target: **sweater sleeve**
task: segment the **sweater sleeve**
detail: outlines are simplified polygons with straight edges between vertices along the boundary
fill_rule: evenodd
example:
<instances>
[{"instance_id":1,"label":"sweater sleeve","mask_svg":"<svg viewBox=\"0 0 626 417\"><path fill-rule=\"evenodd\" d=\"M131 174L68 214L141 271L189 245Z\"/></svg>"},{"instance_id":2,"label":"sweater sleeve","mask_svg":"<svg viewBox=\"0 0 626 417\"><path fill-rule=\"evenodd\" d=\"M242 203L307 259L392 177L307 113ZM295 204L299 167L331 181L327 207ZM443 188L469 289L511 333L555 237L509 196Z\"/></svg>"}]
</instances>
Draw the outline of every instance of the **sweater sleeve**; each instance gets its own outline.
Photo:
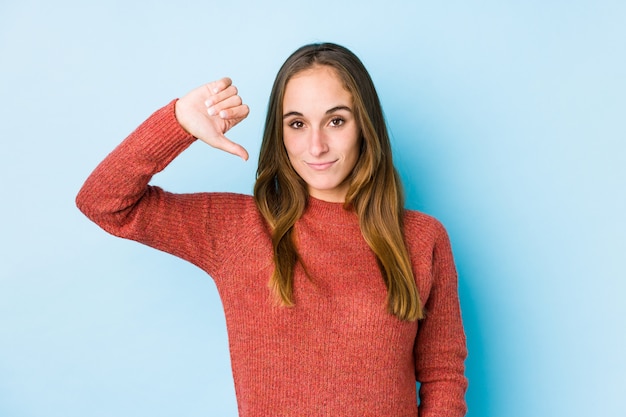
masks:
<instances>
[{"instance_id":1,"label":"sweater sleeve","mask_svg":"<svg viewBox=\"0 0 626 417\"><path fill-rule=\"evenodd\" d=\"M466 340L461 316L458 293L457 276L448 235L442 225L437 222L437 233L433 250L432 265L432 283L425 306L426 316L420 323L415 346L416 377L420 384L420 400L419 413L420 417L463 417L467 410L465 399L467 380L464 374L464 362L467 356Z\"/></svg>"},{"instance_id":2,"label":"sweater sleeve","mask_svg":"<svg viewBox=\"0 0 626 417\"><path fill-rule=\"evenodd\" d=\"M208 209L206 195L200 194L173 194L148 184L153 175L161 171L176 157L196 140L177 123L174 110L175 100L154 113L100 163L83 185L76 198L76 204L83 213L102 228L113 235L138 241L187 260L205 269L209 260L202 256L198 243L203 237Z\"/></svg>"}]
</instances>

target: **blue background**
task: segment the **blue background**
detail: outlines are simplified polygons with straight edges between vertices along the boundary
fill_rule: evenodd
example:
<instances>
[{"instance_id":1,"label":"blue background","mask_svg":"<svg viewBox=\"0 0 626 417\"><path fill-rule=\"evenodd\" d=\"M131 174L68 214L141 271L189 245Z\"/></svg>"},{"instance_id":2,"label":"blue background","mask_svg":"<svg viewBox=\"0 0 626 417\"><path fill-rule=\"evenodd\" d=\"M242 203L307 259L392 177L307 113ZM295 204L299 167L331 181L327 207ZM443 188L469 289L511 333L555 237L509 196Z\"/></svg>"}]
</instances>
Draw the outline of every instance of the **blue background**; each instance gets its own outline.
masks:
<instances>
[{"instance_id":1,"label":"blue background","mask_svg":"<svg viewBox=\"0 0 626 417\"><path fill-rule=\"evenodd\" d=\"M212 280L201 271L173 257L105 234L74 209L74 196L87 175L106 154L154 110L200 84L227 75L233 78L251 109L250 117L229 135L250 150L251 160L246 163L197 142L153 181L172 191L224 190L251 193L268 93L279 66L293 50L304 43L329 40L346 45L361 57L378 87L392 135L397 165L405 181L409 206L437 216L449 229L460 275L460 293L470 353L466 368L471 383L467 396L470 417L621 416L624 412L623 394L626 387L626 312L624 272L626 224L626 117L626 5L620 1L384 1L247 2L239 1L150 2L110 1L100 5L80 1L24 1L0 4L0 193L0 416L236 416L236 407L221 305Z\"/></svg>"}]
</instances>

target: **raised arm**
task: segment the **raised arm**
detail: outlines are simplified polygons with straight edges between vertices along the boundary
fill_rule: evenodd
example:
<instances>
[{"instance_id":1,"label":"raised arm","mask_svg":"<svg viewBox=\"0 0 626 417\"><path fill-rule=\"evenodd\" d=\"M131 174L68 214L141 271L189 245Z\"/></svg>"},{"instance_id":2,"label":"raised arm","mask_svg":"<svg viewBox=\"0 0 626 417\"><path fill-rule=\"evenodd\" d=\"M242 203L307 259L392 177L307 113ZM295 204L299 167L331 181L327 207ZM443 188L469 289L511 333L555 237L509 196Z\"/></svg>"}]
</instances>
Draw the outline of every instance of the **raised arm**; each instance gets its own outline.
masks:
<instances>
[{"instance_id":1,"label":"raised arm","mask_svg":"<svg viewBox=\"0 0 626 417\"><path fill-rule=\"evenodd\" d=\"M229 129L247 116L249 107L244 105L230 79L226 78L196 88L182 98L158 110L143 123L107 156L90 175L79 192L76 201L78 207L85 215L111 234L141 242L198 264L198 259L207 258L199 255L197 242L201 240L200 231L206 231L206 221L211 209L211 201L202 194L173 194L148 184L153 175L162 170L176 157L198 138L216 148L247 158L246 150L227 139L224 135Z\"/></svg>"}]
</instances>

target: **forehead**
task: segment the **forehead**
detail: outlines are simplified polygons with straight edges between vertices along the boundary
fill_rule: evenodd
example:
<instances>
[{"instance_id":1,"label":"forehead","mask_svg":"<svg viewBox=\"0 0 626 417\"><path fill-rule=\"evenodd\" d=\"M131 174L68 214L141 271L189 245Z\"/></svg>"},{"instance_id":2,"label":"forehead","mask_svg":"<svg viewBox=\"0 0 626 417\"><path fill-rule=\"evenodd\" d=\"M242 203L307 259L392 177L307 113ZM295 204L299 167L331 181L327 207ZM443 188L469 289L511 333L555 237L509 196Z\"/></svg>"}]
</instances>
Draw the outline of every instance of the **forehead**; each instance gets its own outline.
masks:
<instances>
[{"instance_id":1,"label":"forehead","mask_svg":"<svg viewBox=\"0 0 626 417\"><path fill-rule=\"evenodd\" d=\"M308 108L330 106L328 108L340 105L350 106L352 103L352 95L345 86L343 81L336 70L330 66L322 65L317 65L297 73L287 82L283 99L283 105L285 110L295 110L287 108L292 106Z\"/></svg>"}]
</instances>

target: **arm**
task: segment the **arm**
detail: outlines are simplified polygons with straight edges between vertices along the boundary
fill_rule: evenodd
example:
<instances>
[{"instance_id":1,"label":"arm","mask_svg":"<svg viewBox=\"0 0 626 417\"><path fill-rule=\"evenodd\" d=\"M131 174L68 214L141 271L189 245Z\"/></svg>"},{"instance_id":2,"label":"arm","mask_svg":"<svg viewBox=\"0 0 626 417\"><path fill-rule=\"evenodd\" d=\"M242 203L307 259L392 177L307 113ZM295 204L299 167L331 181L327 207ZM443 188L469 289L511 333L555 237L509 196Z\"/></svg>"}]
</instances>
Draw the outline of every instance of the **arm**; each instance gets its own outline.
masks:
<instances>
[{"instance_id":1,"label":"arm","mask_svg":"<svg viewBox=\"0 0 626 417\"><path fill-rule=\"evenodd\" d=\"M433 250L432 267L432 283L426 304L426 318L419 322L419 328L415 346L416 376L420 384L420 417L463 417L466 413L465 392L467 388L467 380L464 375L464 362L467 356L466 341L462 323L457 286L457 275L448 236L444 228L438 223L438 231Z\"/></svg>"},{"instance_id":2,"label":"arm","mask_svg":"<svg viewBox=\"0 0 626 417\"><path fill-rule=\"evenodd\" d=\"M85 182L76 199L77 206L84 214L111 234L135 240L174 254L188 260L201 259L195 252L199 250L197 243L209 210L207 200L201 194L179 195L165 192L159 188L147 185L152 176L163 169L194 141L196 137L215 147L248 158L245 149L223 137L226 131L248 115L248 107L242 104L235 88L228 78L197 88L182 98L157 111L101 162Z\"/></svg>"}]
</instances>

